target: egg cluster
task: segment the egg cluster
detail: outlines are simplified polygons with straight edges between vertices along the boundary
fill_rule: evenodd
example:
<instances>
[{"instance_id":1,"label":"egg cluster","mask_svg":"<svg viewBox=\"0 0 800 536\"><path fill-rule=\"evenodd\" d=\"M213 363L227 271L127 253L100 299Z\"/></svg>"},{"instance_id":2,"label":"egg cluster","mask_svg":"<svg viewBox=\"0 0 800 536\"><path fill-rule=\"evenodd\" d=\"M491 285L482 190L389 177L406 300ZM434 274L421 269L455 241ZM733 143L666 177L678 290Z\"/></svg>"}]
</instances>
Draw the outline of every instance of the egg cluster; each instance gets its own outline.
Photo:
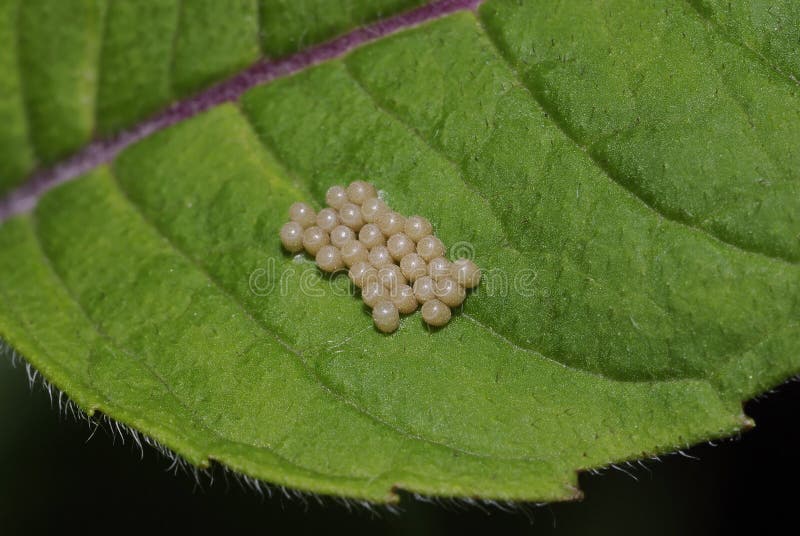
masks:
<instances>
[{"instance_id":1,"label":"egg cluster","mask_svg":"<svg viewBox=\"0 0 800 536\"><path fill-rule=\"evenodd\" d=\"M348 268L349 279L360 289L363 302L371 308L375 326L384 333L394 332L399 327L399 315L413 313L420 305L423 321L432 326L443 326L449 322L452 308L461 305L466 296L466 290L479 284L481 271L470 259L459 259L452 262L445 257L445 245L434 235L431 223L422 216L405 217L389 208L379 197L373 184L357 180L347 187L333 186L326 193L327 207L317 213L306 203L296 202L289 209L290 221L281 228L280 237L284 248L294 254L304 250L314 257L319 269L331 273Z\"/></svg>"}]
</instances>

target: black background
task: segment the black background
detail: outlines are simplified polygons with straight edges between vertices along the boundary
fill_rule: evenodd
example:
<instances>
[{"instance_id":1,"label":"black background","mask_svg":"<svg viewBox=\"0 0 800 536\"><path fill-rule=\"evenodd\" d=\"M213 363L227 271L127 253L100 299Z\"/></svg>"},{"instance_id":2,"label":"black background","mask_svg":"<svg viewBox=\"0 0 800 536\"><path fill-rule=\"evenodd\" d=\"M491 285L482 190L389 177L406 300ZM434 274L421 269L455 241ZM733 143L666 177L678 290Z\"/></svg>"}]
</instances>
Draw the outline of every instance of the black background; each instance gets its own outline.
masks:
<instances>
[{"instance_id":1,"label":"black background","mask_svg":"<svg viewBox=\"0 0 800 536\"><path fill-rule=\"evenodd\" d=\"M492 508L483 509L458 503L424 503L404 495L399 515L378 508L376 514L357 506L352 511L328 499L324 505L281 497L263 497L231 480L227 485L219 471L213 486L204 478L201 490L189 474L167 472L170 461L146 447L143 460L130 442L115 445L109 432L99 431L91 438L87 424L59 414L40 385L30 391L23 366L12 368L7 359L0 359L0 535L75 532L84 534L177 530L198 533L260 533L292 532L424 534L511 533L546 534L730 534L793 527L798 507L800 433L797 416L800 411L800 383L789 382L770 394L746 405L746 412L757 421L757 427L740 438L713 445L699 445L686 452L697 459L673 455L628 471L635 478L613 469L598 475L582 474L579 481L587 497L581 502L544 506L524 505L507 512Z\"/></svg>"}]
</instances>

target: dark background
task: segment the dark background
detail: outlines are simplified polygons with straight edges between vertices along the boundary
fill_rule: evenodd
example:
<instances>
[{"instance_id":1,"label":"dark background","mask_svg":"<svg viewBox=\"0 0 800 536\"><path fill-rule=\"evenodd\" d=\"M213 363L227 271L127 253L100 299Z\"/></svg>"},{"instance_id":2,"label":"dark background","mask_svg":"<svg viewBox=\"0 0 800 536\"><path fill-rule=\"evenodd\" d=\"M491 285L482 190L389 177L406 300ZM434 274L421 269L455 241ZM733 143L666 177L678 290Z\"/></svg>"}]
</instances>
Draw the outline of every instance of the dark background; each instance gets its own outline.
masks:
<instances>
[{"instance_id":1,"label":"dark background","mask_svg":"<svg viewBox=\"0 0 800 536\"><path fill-rule=\"evenodd\" d=\"M491 507L484 509L459 503L424 503L405 496L398 515L379 509L376 514L358 506L352 511L330 500L323 505L280 497L263 497L231 480L227 485L219 471L212 487L205 478L201 490L192 475L165 471L171 463L151 448L146 448L143 461L130 442L114 444L108 431L99 431L87 442L91 432L87 424L58 414L40 384L30 390L23 366L12 368L8 359L0 359L0 535L70 532L85 534L175 530L224 533L327 532L409 534L521 533L544 534L734 534L753 531L761 533L794 526L798 505L800 433L796 416L800 411L800 383L789 382L763 398L748 403L745 411L757 421L757 427L740 438L713 445L700 445L686 452L698 460L674 455L628 470L637 480L615 469L599 475L582 474L579 480L587 498L582 502L546 506L524 505L507 512Z\"/></svg>"}]
</instances>

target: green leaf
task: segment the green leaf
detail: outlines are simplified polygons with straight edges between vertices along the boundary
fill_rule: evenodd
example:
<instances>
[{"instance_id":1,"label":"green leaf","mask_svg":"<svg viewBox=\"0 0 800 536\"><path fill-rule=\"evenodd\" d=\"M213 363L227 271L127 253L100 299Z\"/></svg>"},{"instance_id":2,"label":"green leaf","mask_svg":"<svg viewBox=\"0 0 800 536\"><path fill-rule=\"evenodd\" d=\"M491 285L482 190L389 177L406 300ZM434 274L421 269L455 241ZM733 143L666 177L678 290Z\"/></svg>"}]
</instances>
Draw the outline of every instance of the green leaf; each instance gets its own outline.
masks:
<instances>
[{"instance_id":1,"label":"green leaf","mask_svg":"<svg viewBox=\"0 0 800 536\"><path fill-rule=\"evenodd\" d=\"M12 218L0 227L0 335L85 410L104 412L165 444L197 466L214 460L253 477L302 490L392 502L398 489L435 495L545 501L577 497L577 471L666 452L748 428L740 403L800 371L800 200L797 171L800 167L800 58L793 35L800 21L794 2L729 10L727 2L522 2L490 0L476 13L464 12L385 38L343 57L251 90L238 102L226 104L166 129L125 150L116 160L46 194L33 213ZM431 332L412 314L391 337L378 333L344 277L327 278L282 252L276 235L291 202L301 199L321 204L328 186L358 178L372 179L398 211L428 215L446 244L468 243L487 275L448 327ZM787 33L773 36L778 18Z\"/></svg>"},{"instance_id":2,"label":"green leaf","mask_svg":"<svg viewBox=\"0 0 800 536\"><path fill-rule=\"evenodd\" d=\"M0 8L0 194L18 184L38 164L50 164L78 149L96 135L109 136L158 110L175 99L191 93L256 62L260 58L276 58L326 40L355 27L423 3L419 0L341 0L334 5L328 0L287 1L283 0L123 0L2 0Z\"/></svg>"}]
</instances>

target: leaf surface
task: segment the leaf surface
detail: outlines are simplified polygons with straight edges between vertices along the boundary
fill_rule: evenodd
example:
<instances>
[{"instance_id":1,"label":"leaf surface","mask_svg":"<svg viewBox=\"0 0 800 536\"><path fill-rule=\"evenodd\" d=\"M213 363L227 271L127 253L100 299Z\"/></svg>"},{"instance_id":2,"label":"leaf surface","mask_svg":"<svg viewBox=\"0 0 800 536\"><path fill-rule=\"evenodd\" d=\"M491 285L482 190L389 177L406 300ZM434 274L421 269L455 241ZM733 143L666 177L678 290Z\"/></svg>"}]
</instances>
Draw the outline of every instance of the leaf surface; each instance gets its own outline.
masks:
<instances>
[{"instance_id":1,"label":"leaf surface","mask_svg":"<svg viewBox=\"0 0 800 536\"><path fill-rule=\"evenodd\" d=\"M302 490L391 502L399 488L434 495L546 501L577 497L576 471L669 451L747 428L740 403L800 371L800 225L797 189L800 164L800 101L789 21L800 22L789 1L780 9L788 35L768 36L769 24L714 3L660 2L637 6L623 0L600 3L488 1L477 13L462 12L380 40L339 59L253 89L235 103L225 104L146 138L110 163L45 195L33 213L11 219L0 227L0 335L86 410L103 412L161 441L196 465L216 460L248 475ZM378 333L344 277L323 278L310 262L298 263L282 252L276 235L291 203L302 198L320 205L329 186L358 178L372 179L397 211L427 215L446 244L468 243L486 277L445 330L430 331L412 314L391 337Z\"/></svg>"},{"instance_id":2,"label":"leaf surface","mask_svg":"<svg viewBox=\"0 0 800 536\"><path fill-rule=\"evenodd\" d=\"M254 63L259 58L277 58L329 39L355 27L422 4L421 0L307 0L297 1L275 0L146 0L124 1L100 0L3 0L0 4L0 134L0 194L10 190L37 166L48 165L80 148L94 137L114 134L173 102Z\"/></svg>"}]
</instances>

